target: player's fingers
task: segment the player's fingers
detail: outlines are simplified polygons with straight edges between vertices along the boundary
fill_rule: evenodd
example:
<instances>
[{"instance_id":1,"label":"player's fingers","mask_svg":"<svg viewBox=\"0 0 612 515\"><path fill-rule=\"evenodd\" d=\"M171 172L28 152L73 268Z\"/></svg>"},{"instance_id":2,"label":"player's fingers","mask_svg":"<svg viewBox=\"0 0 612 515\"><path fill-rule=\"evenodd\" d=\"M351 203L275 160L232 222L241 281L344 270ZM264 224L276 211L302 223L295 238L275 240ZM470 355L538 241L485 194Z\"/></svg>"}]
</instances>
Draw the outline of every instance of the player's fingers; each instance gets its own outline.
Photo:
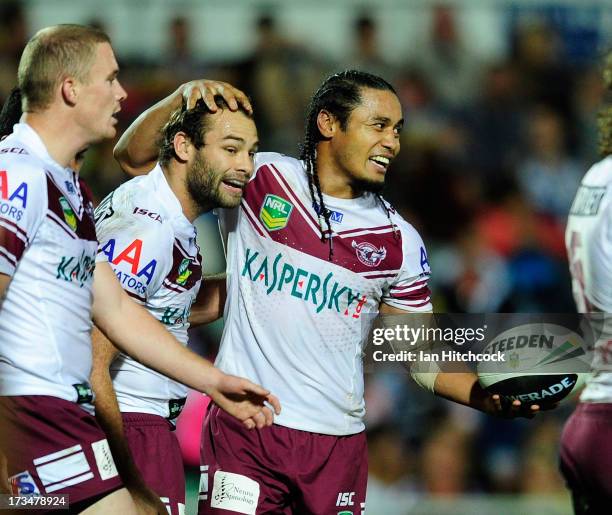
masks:
<instances>
[{"instance_id":1,"label":"player's fingers","mask_svg":"<svg viewBox=\"0 0 612 515\"><path fill-rule=\"evenodd\" d=\"M254 422L252 418L248 418L250 419L246 419L243 423L245 427L249 430L251 430L255 428L256 427L256 423Z\"/></svg>"},{"instance_id":2,"label":"player's fingers","mask_svg":"<svg viewBox=\"0 0 612 515\"><path fill-rule=\"evenodd\" d=\"M201 96L207 107L212 113L216 112L218 108L214 99L215 94L213 90L201 84L199 84L198 88Z\"/></svg>"},{"instance_id":3,"label":"player's fingers","mask_svg":"<svg viewBox=\"0 0 612 515\"><path fill-rule=\"evenodd\" d=\"M228 106L231 111L235 111L238 110L238 106L237 93L239 91L232 86L226 83L219 82L215 84L216 89L216 93L224 99Z\"/></svg>"},{"instance_id":4,"label":"player's fingers","mask_svg":"<svg viewBox=\"0 0 612 515\"><path fill-rule=\"evenodd\" d=\"M274 418L274 414L270 408L266 407L264 407L263 409L262 407L262 412L265 418L265 426L270 426L273 424Z\"/></svg>"},{"instance_id":5,"label":"player's fingers","mask_svg":"<svg viewBox=\"0 0 612 515\"><path fill-rule=\"evenodd\" d=\"M232 93L236 100L235 109L231 109L233 110L238 109L238 104L242 105L244 109L252 115L253 110L250 101L248 97L245 93L238 89L234 87L230 86Z\"/></svg>"},{"instance_id":6,"label":"player's fingers","mask_svg":"<svg viewBox=\"0 0 612 515\"><path fill-rule=\"evenodd\" d=\"M255 422L257 429L261 429L265 427L266 425L266 418L263 412L259 410L259 412L255 414L252 418Z\"/></svg>"},{"instance_id":7,"label":"player's fingers","mask_svg":"<svg viewBox=\"0 0 612 515\"><path fill-rule=\"evenodd\" d=\"M187 111L191 109L196 106L195 105L199 97L199 91L192 84L188 84L185 88L183 92L183 96L185 103Z\"/></svg>"},{"instance_id":8,"label":"player's fingers","mask_svg":"<svg viewBox=\"0 0 612 515\"><path fill-rule=\"evenodd\" d=\"M281 405L279 399L274 395L273 394L269 394L266 399L266 402L270 404L271 405L273 409L275 414L278 415L281 413Z\"/></svg>"},{"instance_id":9,"label":"player's fingers","mask_svg":"<svg viewBox=\"0 0 612 515\"><path fill-rule=\"evenodd\" d=\"M501 398L498 394L494 394L492 397L492 398L494 405L495 410L498 412L502 411L502 405Z\"/></svg>"},{"instance_id":10,"label":"player's fingers","mask_svg":"<svg viewBox=\"0 0 612 515\"><path fill-rule=\"evenodd\" d=\"M254 394L265 399L270 395L270 391L257 384L251 382L251 381L244 379L242 387L244 392Z\"/></svg>"},{"instance_id":11,"label":"player's fingers","mask_svg":"<svg viewBox=\"0 0 612 515\"><path fill-rule=\"evenodd\" d=\"M237 89L238 93L237 98L240 104L246 109L249 114L253 114L253 108L249 99L248 96L241 91Z\"/></svg>"}]
</instances>

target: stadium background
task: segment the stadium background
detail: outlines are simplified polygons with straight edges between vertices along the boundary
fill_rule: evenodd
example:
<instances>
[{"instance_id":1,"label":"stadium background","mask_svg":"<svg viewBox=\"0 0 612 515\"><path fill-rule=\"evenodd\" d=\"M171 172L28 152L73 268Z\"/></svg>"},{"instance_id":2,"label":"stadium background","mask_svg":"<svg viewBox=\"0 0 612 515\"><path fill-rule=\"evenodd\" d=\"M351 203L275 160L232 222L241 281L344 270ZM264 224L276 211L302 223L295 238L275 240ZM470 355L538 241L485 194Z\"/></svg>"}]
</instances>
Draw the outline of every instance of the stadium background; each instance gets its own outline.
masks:
<instances>
[{"instance_id":1,"label":"stadium background","mask_svg":"<svg viewBox=\"0 0 612 515\"><path fill-rule=\"evenodd\" d=\"M444 3L422 0L334 1L258 0L106 0L103 5L93 0L0 0L0 99L4 99L15 83L17 61L26 40L42 26L63 22L96 23L111 35L122 69L120 78L129 95L120 117L120 133L143 110L187 80L202 77L226 80L242 88L254 101L262 149L296 155L307 101L325 75L352 66L380 74L396 85L406 120L401 153L388 176L386 197L420 230L430 253L435 311L464 312L565 312L574 310L563 240L565 217L581 176L597 158L596 116L604 97L600 68L612 37L612 5L604 0L513 1L457 0ZM500 421L437 399L414 386L405 375L381 372L367 375L367 420L370 449L369 514L431 514L571 514L570 501L556 468L560 431L574 404L570 403L530 421ZM83 172L99 200L126 179L112 158L113 141L90 149ZM179 427L190 475L190 510L197 492L197 439L201 413L200 396L191 397ZM221 271L224 265L213 214L198 219L200 243L207 272ZM192 333L193 347L214 358L222 326L220 322Z\"/></svg>"}]
</instances>

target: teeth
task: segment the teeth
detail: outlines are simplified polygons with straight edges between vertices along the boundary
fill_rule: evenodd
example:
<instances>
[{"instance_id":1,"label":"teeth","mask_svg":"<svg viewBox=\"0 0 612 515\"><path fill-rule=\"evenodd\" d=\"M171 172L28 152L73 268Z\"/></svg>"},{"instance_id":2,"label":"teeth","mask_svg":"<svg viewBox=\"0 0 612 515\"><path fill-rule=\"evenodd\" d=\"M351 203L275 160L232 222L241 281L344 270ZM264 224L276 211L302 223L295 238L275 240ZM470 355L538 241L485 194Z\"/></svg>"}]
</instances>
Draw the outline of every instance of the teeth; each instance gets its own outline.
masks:
<instances>
[{"instance_id":1,"label":"teeth","mask_svg":"<svg viewBox=\"0 0 612 515\"><path fill-rule=\"evenodd\" d=\"M241 188L243 187L243 183L233 180L226 180L225 182L230 185L236 187Z\"/></svg>"},{"instance_id":2,"label":"teeth","mask_svg":"<svg viewBox=\"0 0 612 515\"><path fill-rule=\"evenodd\" d=\"M374 156L376 157L372 157L371 160L384 166L388 166L390 162L390 161L387 157L379 156Z\"/></svg>"}]
</instances>

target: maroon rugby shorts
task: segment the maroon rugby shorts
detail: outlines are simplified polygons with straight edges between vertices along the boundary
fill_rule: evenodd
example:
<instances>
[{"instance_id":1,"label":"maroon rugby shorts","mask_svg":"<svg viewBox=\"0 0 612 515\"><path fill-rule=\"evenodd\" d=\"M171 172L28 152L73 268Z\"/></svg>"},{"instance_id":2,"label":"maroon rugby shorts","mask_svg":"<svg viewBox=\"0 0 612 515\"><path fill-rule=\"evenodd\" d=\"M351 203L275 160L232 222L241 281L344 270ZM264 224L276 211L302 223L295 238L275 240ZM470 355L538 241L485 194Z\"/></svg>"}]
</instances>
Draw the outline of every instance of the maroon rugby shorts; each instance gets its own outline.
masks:
<instances>
[{"instance_id":1,"label":"maroon rugby shorts","mask_svg":"<svg viewBox=\"0 0 612 515\"><path fill-rule=\"evenodd\" d=\"M82 510L123 486L116 468L105 434L95 419L76 403L55 397L38 396L12 396L0 397L0 410L2 414L3 440L0 445L7 459L11 486L14 495L49 495L68 494L71 508Z\"/></svg>"},{"instance_id":2,"label":"maroon rugby shorts","mask_svg":"<svg viewBox=\"0 0 612 515\"><path fill-rule=\"evenodd\" d=\"M145 482L153 491L157 493L166 506L170 515L183 515L185 510L185 479L183 461L180 447L170 422L158 415L139 413L122 413L125 435L135 463Z\"/></svg>"},{"instance_id":3,"label":"maroon rugby shorts","mask_svg":"<svg viewBox=\"0 0 612 515\"><path fill-rule=\"evenodd\" d=\"M612 403L581 403L568 420L564 428L561 440L560 463L561 470L572 493L578 513L592 514L609 513L612 494Z\"/></svg>"},{"instance_id":4,"label":"maroon rugby shorts","mask_svg":"<svg viewBox=\"0 0 612 515\"><path fill-rule=\"evenodd\" d=\"M307 432L276 425L260 430L248 430L238 421L215 406L211 406L205 419L202 433L200 490L199 495L199 515L280 513L285 514L345 514L360 515L364 512L367 480L367 446L364 432L347 436L334 436Z\"/></svg>"}]
</instances>

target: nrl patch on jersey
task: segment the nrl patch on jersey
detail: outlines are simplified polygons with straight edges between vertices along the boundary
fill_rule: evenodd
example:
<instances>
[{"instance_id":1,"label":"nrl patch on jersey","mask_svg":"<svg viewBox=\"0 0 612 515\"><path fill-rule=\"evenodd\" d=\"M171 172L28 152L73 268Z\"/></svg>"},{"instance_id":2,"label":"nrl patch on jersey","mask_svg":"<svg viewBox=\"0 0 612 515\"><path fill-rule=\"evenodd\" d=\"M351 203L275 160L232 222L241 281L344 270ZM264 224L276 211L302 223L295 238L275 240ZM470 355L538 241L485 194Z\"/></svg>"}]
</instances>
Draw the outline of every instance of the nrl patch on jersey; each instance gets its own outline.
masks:
<instances>
[{"instance_id":1,"label":"nrl patch on jersey","mask_svg":"<svg viewBox=\"0 0 612 515\"><path fill-rule=\"evenodd\" d=\"M260 219L269 231L273 231L282 229L287 226L293 207L291 203L281 197L271 194L267 194L264 199L260 213Z\"/></svg>"}]
</instances>

